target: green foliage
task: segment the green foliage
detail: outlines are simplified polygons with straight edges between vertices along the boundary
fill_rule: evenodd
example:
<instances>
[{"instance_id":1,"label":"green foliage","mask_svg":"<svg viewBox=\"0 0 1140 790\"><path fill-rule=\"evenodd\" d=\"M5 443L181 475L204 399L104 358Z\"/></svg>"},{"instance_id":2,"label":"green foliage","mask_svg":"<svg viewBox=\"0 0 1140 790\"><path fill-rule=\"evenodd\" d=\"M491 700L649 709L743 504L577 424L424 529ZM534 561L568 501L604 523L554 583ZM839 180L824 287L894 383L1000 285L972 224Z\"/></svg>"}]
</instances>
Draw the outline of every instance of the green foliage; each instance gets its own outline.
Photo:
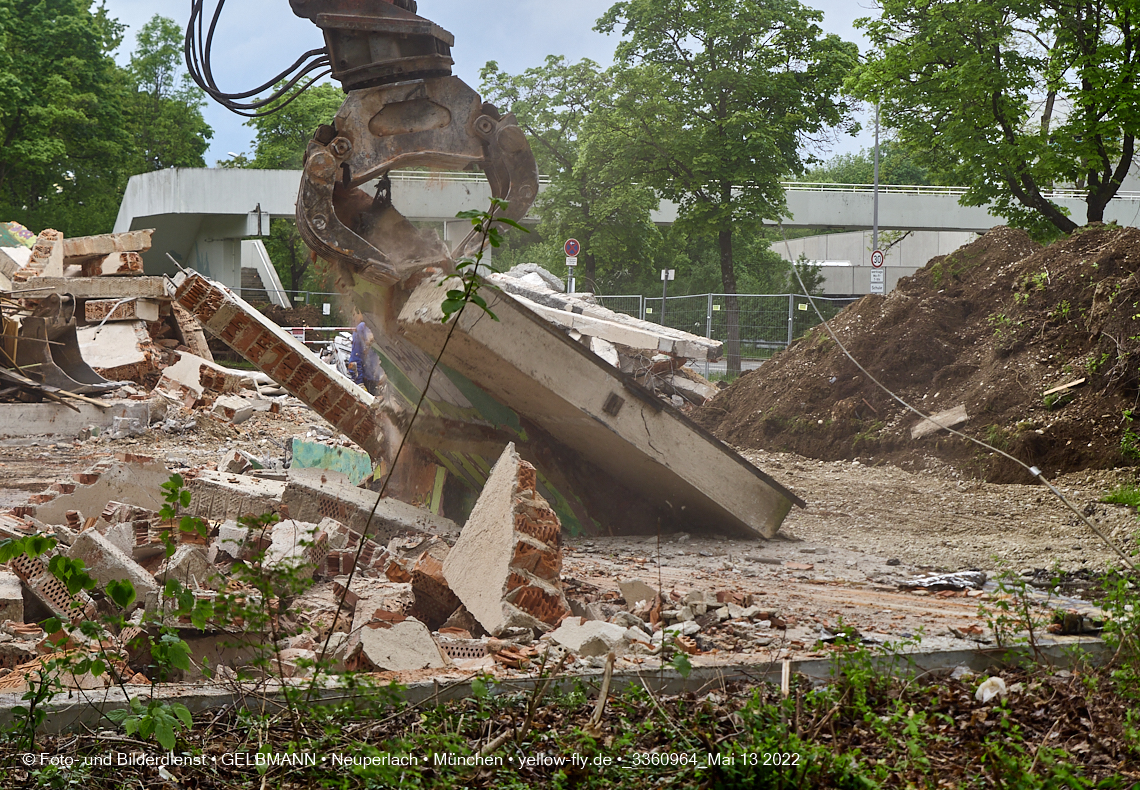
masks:
<instances>
[{"instance_id":1,"label":"green foliage","mask_svg":"<svg viewBox=\"0 0 1140 790\"><path fill-rule=\"evenodd\" d=\"M506 210L509 206L508 201L492 197L490 209L486 211L464 211L457 214L457 218L469 220L481 239L479 251L472 257L462 259L456 266L456 273L447 276L441 285L458 279L460 287L449 289L444 300L441 304L442 322L447 323L451 316L462 311L469 304L474 304L493 320L498 320L478 291L485 284L480 276L483 271L498 271L494 267L482 263L486 245L496 248L502 246L503 232L497 225L505 225L524 233L528 230L509 218L496 216L496 212Z\"/></svg>"},{"instance_id":2,"label":"green foliage","mask_svg":"<svg viewBox=\"0 0 1140 790\"><path fill-rule=\"evenodd\" d=\"M868 185L874 183L874 149L862 149L857 153L838 154L808 169L798 180L811 183L835 183ZM908 151L898 144L888 141L880 144L880 164L879 183L885 185L930 185L934 183L926 167L920 164L921 156Z\"/></svg>"},{"instance_id":3,"label":"green foliage","mask_svg":"<svg viewBox=\"0 0 1140 790\"><path fill-rule=\"evenodd\" d=\"M869 102L881 101L884 120L907 150L919 151L937 180L968 186L963 205L993 205L998 213L1041 240L1078 227L1047 194L1053 188L1071 185L1085 194L1088 221L1101 220L1105 204L1114 196L1132 161L1140 85L1132 77L1140 47L1140 31L1132 21L1130 3L1023 3L1010 0L962 0L918 4L904 0L883 0L881 17L857 20L874 47L848 84L850 89Z\"/></svg>"},{"instance_id":4,"label":"green foliage","mask_svg":"<svg viewBox=\"0 0 1140 790\"><path fill-rule=\"evenodd\" d=\"M533 213L540 217L537 243L523 247L529 261L542 263L555 272L566 258L561 248L567 238L577 238L582 244L576 275L581 290L604 291L603 284L621 270L652 267L651 256L661 237L649 219L659 200L652 189L612 165L613 150L603 128L589 122L607 85L607 75L590 59L571 64L560 56L548 56L544 65L516 75L505 74L493 60L481 69L481 91L484 98L513 113L529 139L541 173L551 176L551 182L540 194Z\"/></svg>"},{"instance_id":5,"label":"green foliage","mask_svg":"<svg viewBox=\"0 0 1140 790\"><path fill-rule=\"evenodd\" d=\"M1131 460L1140 460L1140 438L1133 426L1134 418L1134 414L1133 410L1125 409L1122 414L1125 425L1122 435L1121 444L1121 451L1124 456Z\"/></svg>"},{"instance_id":6,"label":"green foliage","mask_svg":"<svg viewBox=\"0 0 1140 790\"><path fill-rule=\"evenodd\" d=\"M1140 508L1140 484L1123 482L1099 500L1104 503L1126 505L1135 508Z\"/></svg>"},{"instance_id":7,"label":"green foliage","mask_svg":"<svg viewBox=\"0 0 1140 790\"><path fill-rule=\"evenodd\" d=\"M191 712L182 703L168 703L159 699L152 699L145 705L136 697L131 697L129 709L121 709L110 711L106 714L108 718L117 723L122 724L127 736L133 736L137 733L140 738L147 739L153 734L157 742L167 751L173 750L176 744L176 734L179 729L193 727Z\"/></svg>"},{"instance_id":8,"label":"green foliage","mask_svg":"<svg viewBox=\"0 0 1140 790\"><path fill-rule=\"evenodd\" d=\"M128 167L131 174L176 167L205 167L204 156L214 132L203 119L202 109L205 105L205 95L182 69L183 31L174 20L156 14L136 33L136 48L126 69L127 91L125 106L125 128L131 139L128 149L131 157Z\"/></svg>"},{"instance_id":9,"label":"green foliage","mask_svg":"<svg viewBox=\"0 0 1140 790\"><path fill-rule=\"evenodd\" d=\"M680 225L703 236L716 236L723 293L738 294L733 243L733 232L766 219L778 222L787 209L780 178L803 171L800 143L834 125L853 128L848 103L835 99L845 74L856 64L857 47L822 32L816 23L823 17L794 0L732 0L714 5L671 0L632 0L617 3L599 20L597 31L622 33L609 90L591 120L609 142L606 158L597 165L616 169L678 203ZM727 351L729 371L740 370L739 319L732 303L728 310Z\"/></svg>"}]
</instances>

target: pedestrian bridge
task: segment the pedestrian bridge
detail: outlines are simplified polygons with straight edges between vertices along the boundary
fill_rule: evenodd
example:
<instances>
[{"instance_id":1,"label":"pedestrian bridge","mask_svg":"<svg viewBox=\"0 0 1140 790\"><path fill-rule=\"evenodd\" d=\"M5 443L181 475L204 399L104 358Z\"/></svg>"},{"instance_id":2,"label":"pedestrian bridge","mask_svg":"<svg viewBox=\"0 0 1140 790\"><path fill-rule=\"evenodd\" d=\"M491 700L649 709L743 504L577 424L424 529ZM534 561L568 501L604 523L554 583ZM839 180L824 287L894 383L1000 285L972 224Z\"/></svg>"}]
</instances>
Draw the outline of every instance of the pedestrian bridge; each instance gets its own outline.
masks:
<instances>
[{"instance_id":1,"label":"pedestrian bridge","mask_svg":"<svg viewBox=\"0 0 1140 790\"><path fill-rule=\"evenodd\" d=\"M293 217L301 171L237 169L171 169L131 177L114 228L115 232L155 227L154 248L143 256L147 274L173 273L167 254L232 287L239 287L242 258L256 255L240 241L268 234L270 218ZM469 221L454 219L459 211L488 206L491 189L481 173L448 173L398 171L391 173L393 204L410 220L438 224L443 238L451 242L463 238L470 229ZM964 189L955 187L881 186L879 196L879 227L884 230L984 231L1005 221L984 208L958 205ZM785 183L789 216L783 224L787 227L868 229L872 226L873 192L869 185L793 183ZM1140 192L1123 193L1106 208L1105 221L1134 226L1140 221ZM1076 192L1055 192L1050 197L1079 221L1085 217L1085 206ZM658 224L671 224L677 217L677 205L664 200L651 217Z\"/></svg>"}]
</instances>

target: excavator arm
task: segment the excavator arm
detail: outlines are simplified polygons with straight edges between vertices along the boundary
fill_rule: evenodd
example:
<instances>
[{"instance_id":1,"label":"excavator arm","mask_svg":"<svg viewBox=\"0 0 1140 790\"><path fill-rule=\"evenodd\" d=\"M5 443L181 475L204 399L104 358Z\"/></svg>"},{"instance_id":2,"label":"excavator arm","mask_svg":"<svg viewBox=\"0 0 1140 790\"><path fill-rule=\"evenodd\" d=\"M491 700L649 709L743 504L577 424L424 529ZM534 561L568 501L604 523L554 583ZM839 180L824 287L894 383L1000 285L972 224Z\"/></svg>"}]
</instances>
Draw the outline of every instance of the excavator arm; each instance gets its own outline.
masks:
<instances>
[{"instance_id":1,"label":"excavator arm","mask_svg":"<svg viewBox=\"0 0 1140 790\"><path fill-rule=\"evenodd\" d=\"M424 167L437 170L483 170L495 197L509 201L504 217L518 221L526 214L538 193L538 174L533 154L514 117L497 110L451 72L453 35L417 14L415 0L289 0L295 13L314 22L324 33L332 73L348 94L332 124L319 127L308 146L296 212L299 233L322 259L341 264L367 280L385 285L395 284L430 266L451 271L455 260L476 253L479 241L473 233L450 252L436 234L420 232L392 206L388 173L395 168ZM374 182L378 185L371 196L361 187Z\"/></svg>"}]
</instances>

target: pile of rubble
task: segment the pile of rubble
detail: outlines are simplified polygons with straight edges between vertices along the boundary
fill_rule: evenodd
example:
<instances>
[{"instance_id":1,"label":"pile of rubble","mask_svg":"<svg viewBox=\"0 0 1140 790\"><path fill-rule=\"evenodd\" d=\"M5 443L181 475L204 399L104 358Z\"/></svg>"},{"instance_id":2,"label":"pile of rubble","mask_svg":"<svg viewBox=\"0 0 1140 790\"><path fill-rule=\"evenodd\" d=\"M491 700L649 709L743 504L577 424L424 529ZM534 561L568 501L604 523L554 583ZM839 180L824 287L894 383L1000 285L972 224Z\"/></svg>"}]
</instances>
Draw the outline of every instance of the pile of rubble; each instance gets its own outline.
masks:
<instances>
[{"instance_id":1,"label":"pile of rubble","mask_svg":"<svg viewBox=\"0 0 1140 790\"><path fill-rule=\"evenodd\" d=\"M536 472L510 445L496 464L464 527L404 503L355 488L334 471L290 470L284 482L203 470L189 480L190 503L185 512L211 524L205 536L160 518L154 496L167 470L151 460L136 458L101 464L0 518L0 539L47 533L59 540L55 551L82 562L101 589L111 581L130 580L138 596L124 612L101 594L71 593L47 568L51 556L15 558L0 579L0 689L18 689L26 673L50 656L93 647L78 632L46 634L35 623L53 615L69 622L121 614L128 623L105 644L121 680L151 682L157 671L139 636L162 625L176 628L191 647L194 668L182 679L193 680L209 674L232 677L270 637L230 617L195 625L186 617L164 616L163 588L173 578L203 601L234 593L256 603L260 593L246 581L250 570L272 577L280 570L304 580L298 589L274 582L280 596L270 603L279 639L273 665L287 676L306 676L323 652L334 670L394 671L437 670L453 666L526 670L549 650L585 661L613 652L639 662L660 653L664 642L698 653L695 635L729 621L734 636L752 635L751 620L779 628L779 620L739 593L694 591L676 600L639 581L627 581L605 595L590 594L573 581L562 585L561 521L536 489ZM79 688L109 685L110 677L68 677ZM276 513L277 523L250 523L246 515ZM172 538L177 548L168 558L164 533Z\"/></svg>"}]
</instances>

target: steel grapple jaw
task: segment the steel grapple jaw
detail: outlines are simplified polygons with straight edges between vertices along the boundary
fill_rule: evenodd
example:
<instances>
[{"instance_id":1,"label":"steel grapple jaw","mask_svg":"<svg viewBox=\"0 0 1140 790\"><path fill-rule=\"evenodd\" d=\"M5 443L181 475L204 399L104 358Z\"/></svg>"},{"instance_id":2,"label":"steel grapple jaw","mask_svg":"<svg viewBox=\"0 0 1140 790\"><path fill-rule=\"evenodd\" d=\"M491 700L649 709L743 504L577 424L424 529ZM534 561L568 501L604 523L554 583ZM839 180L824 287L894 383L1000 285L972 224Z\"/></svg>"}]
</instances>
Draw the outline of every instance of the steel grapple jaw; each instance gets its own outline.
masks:
<instances>
[{"instance_id":1,"label":"steel grapple jaw","mask_svg":"<svg viewBox=\"0 0 1140 790\"><path fill-rule=\"evenodd\" d=\"M507 200L510 207L501 215L517 221L526 214L538 193L537 165L526 139L512 114L503 115L451 72L451 34L413 13L414 3L354 0L291 0L296 14L311 18L324 30L334 71L349 92L332 125L321 126L308 146L297 208L298 229L303 239L321 258L347 266L367 280L383 284L397 283L430 266L451 270L456 260L476 252L479 241L472 233L451 252L435 233L418 230L392 206L388 173L395 168L424 167L435 170L483 170L495 197ZM361 188L375 182L374 195Z\"/></svg>"}]
</instances>

